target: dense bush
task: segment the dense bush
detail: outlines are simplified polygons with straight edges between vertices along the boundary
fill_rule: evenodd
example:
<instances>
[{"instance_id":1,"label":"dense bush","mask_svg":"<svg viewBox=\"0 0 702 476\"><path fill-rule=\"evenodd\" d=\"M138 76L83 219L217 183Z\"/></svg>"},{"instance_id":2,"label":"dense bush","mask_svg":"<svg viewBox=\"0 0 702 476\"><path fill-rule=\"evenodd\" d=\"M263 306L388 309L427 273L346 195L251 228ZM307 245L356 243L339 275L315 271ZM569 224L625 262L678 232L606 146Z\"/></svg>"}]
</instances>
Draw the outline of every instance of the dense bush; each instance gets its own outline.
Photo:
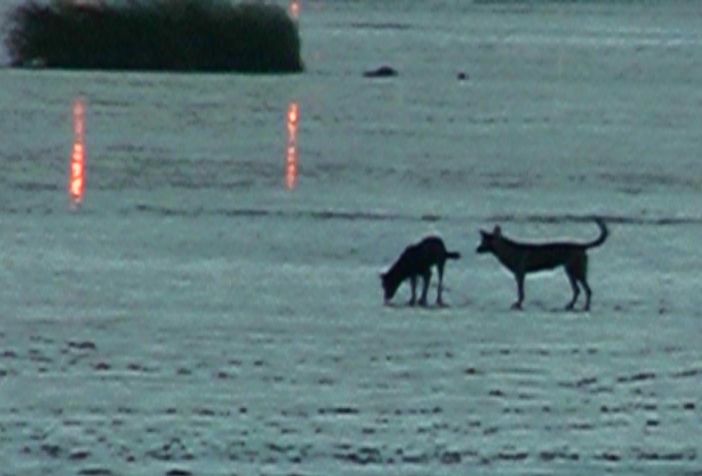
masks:
<instances>
[{"instance_id":1,"label":"dense bush","mask_svg":"<svg viewBox=\"0 0 702 476\"><path fill-rule=\"evenodd\" d=\"M48 67L86 69L177 70L261 72L297 72L302 70L299 35L296 24L282 7L258 3L230 4L220 0L133 0L111 5L103 3L85 4L56 0L47 5L32 1L11 10L5 41L13 66L39 65Z\"/></svg>"}]
</instances>

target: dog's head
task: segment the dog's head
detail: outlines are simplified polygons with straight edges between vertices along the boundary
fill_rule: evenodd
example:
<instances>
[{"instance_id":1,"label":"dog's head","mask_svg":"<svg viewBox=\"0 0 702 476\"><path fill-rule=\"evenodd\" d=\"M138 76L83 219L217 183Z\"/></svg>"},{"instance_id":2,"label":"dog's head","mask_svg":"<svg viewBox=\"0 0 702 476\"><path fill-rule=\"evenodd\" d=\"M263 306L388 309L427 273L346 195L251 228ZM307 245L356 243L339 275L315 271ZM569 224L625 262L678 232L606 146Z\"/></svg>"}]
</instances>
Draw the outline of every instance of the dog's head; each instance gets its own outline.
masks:
<instances>
[{"instance_id":1,"label":"dog's head","mask_svg":"<svg viewBox=\"0 0 702 476\"><path fill-rule=\"evenodd\" d=\"M479 245L475 251L480 254L486 253L490 253L494 252L494 245L497 240L501 237L501 229L497 224L491 233L480 229L481 241Z\"/></svg>"},{"instance_id":2,"label":"dog's head","mask_svg":"<svg viewBox=\"0 0 702 476\"><path fill-rule=\"evenodd\" d=\"M390 301L394 296L400 284L397 280L392 278L389 273L382 273L380 276L382 285L384 292L384 299L386 303Z\"/></svg>"}]
</instances>

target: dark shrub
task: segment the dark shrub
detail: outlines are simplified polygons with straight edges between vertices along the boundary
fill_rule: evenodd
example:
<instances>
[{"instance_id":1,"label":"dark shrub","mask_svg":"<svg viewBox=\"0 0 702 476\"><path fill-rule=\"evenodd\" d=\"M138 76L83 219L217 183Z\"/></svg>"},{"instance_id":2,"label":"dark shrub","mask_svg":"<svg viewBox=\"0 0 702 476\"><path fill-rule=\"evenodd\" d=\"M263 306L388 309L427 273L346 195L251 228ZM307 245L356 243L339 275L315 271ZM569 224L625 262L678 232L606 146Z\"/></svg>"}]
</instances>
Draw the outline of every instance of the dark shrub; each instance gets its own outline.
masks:
<instances>
[{"instance_id":1,"label":"dark shrub","mask_svg":"<svg viewBox=\"0 0 702 476\"><path fill-rule=\"evenodd\" d=\"M41 65L48 67L76 69L99 69L233 71L261 73L300 72L303 67L300 55L300 42L297 26L282 7L258 3L232 5L216 0L132 0L119 4L78 4L57 0L47 5L32 0L11 11L5 41L13 66Z\"/></svg>"}]
</instances>

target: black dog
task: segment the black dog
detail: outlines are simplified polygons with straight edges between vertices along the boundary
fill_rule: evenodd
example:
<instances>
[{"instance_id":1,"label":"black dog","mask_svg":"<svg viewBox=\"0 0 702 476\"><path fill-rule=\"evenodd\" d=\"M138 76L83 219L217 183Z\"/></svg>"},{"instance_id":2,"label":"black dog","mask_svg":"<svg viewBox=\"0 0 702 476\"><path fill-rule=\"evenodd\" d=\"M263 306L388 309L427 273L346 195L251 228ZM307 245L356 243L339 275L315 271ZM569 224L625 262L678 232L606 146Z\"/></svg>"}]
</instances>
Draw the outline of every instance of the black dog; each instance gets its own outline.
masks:
<instances>
[{"instance_id":1,"label":"black dog","mask_svg":"<svg viewBox=\"0 0 702 476\"><path fill-rule=\"evenodd\" d=\"M492 253L508 269L514 274L518 288L518 300L511 306L516 309L521 309L524 296L524 283L525 275L529 273L552 269L563 265L572 287L573 297L565 309L572 310L580 292L578 285L579 282L585 290L586 298L584 309L589 311L592 292L587 282L587 249L602 245L608 237L608 230L604 222L598 218L594 218L600 229L600 236L590 243L557 242L540 244L520 243L503 236L500 227L496 226L492 233L481 230L481 242L477 249L477 253Z\"/></svg>"},{"instance_id":2,"label":"black dog","mask_svg":"<svg viewBox=\"0 0 702 476\"><path fill-rule=\"evenodd\" d=\"M438 271L439 280L436 303L442 307L442 286L444 266L447 259L460 259L460 254L456 252L448 252L442 239L436 236L428 236L418 243L407 247L398 259L386 273L381 274L383 290L386 304L392 299L401 283L409 277L412 295L409 304L415 306L416 298L416 280L419 275L423 280L422 294L419 300L419 304L425 306L427 302L427 292L431 277L431 267L435 265Z\"/></svg>"}]
</instances>

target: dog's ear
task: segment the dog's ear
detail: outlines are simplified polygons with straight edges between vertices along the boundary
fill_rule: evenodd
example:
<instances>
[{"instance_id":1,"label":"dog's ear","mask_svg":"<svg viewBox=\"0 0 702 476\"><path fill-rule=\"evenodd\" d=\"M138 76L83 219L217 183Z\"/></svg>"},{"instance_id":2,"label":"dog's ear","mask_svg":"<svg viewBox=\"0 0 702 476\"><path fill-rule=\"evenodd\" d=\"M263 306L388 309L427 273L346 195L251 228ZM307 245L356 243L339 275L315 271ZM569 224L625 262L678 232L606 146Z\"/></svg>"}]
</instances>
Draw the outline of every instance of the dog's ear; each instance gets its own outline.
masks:
<instances>
[{"instance_id":1,"label":"dog's ear","mask_svg":"<svg viewBox=\"0 0 702 476\"><path fill-rule=\"evenodd\" d=\"M501 235L501 228L499 225L495 225L494 229L493 230L493 236L498 237L502 236Z\"/></svg>"}]
</instances>

